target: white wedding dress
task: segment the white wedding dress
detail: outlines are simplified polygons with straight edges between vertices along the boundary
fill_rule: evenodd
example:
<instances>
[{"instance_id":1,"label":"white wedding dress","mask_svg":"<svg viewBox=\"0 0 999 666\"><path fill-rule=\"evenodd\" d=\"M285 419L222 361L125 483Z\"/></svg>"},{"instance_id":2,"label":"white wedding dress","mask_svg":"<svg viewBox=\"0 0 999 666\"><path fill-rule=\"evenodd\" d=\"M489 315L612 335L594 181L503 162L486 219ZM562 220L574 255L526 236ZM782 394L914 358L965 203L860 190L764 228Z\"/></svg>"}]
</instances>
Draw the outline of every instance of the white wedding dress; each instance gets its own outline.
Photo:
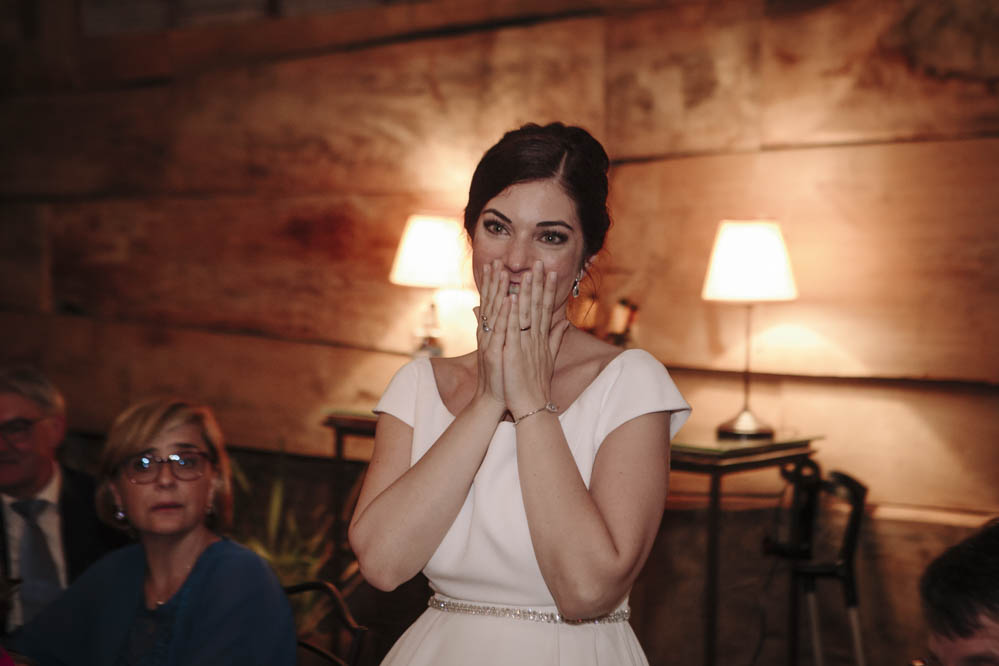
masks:
<instances>
[{"instance_id":1,"label":"white wedding dress","mask_svg":"<svg viewBox=\"0 0 999 666\"><path fill-rule=\"evenodd\" d=\"M528 609L553 615L557 610L535 559L518 477L514 425L500 422L462 508L424 571L436 596L446 602L490 607L477 614L427 609L401 637L382 662L390 666L536 666L598 666L647 665L647 661L630 625L626 621L573 624L510 617L515 609ZM632 348L616 356L569 407L558 416L583 480L589 486L594 459L603 439L619 425L644 413L670 411L670 438L677 432L691 411L661 363L645 351ZM442 402L430 361L424 358L412 361L399 370L374 411L393 415L414 428L411 464L419 460L455 418Z\"/></svg>"}]
</instances>

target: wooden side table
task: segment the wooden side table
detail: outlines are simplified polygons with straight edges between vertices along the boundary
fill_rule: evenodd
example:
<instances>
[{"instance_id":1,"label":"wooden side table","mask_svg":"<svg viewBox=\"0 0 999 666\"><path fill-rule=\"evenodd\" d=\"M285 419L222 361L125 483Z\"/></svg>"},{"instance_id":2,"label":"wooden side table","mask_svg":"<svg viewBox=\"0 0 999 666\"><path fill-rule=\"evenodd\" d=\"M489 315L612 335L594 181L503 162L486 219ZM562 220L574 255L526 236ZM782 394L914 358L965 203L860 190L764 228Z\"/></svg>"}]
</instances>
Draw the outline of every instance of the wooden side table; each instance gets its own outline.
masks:
<instances>
[{"instance_id":1,"label":"wooden side table","mask_svg":"<svg viewBox=\"0 0 999 666\"><path fill-rule=\"evenodd\" d=\"M795 464L810 457L815 452L811 445L819 436L800 437L777 434L774 439L721 440L710 437L699 437L684 438L682 433L673 444L671 451L671 470L707 474L710 478L706 574L703 607L704 626L703 630L704 662L705 666L715 666L717 662L717 627L721 486L722 476L744 471Z\"/></svg>"}]
</instances>

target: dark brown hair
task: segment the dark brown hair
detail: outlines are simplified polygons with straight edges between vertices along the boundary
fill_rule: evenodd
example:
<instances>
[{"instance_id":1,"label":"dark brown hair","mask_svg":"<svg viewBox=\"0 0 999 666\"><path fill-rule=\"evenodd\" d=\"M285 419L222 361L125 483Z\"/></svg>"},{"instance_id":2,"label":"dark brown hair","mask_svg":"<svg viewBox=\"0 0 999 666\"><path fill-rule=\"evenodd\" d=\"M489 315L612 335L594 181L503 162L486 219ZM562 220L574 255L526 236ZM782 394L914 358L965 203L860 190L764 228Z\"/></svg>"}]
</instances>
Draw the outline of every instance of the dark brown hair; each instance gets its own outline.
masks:
<instances>
[{"instance_id":1,"label":"dark brown hair","mask_svg":"<svg viewBox=\"0 0 999 666\"><path fill-rule=\"evenodd\" d=\"M948 549L929 564L920 581L920 595L925 619L932 633L951 639L969 637L981 628L981 617L986 616L999 622L999 519L993 519L972 535Z\"/></svg>"},{"instance_id":2,"label":"dark brown hair","mask_svg":"<svg viewBox=\"0 0 999 666\"><path fill-rule=\"evenodd\" d=\"M607 207L609 158L600 143L584 129L555 122L544 126L531 123L506 133L481 159L472 177L467 204L464 213L464 226L470 238L474 236L476 223L487 202L511 185L538 180L554 179L574 202L584 238L583 262L600 252L611 222Z\"/></svg>"}]
</instances>

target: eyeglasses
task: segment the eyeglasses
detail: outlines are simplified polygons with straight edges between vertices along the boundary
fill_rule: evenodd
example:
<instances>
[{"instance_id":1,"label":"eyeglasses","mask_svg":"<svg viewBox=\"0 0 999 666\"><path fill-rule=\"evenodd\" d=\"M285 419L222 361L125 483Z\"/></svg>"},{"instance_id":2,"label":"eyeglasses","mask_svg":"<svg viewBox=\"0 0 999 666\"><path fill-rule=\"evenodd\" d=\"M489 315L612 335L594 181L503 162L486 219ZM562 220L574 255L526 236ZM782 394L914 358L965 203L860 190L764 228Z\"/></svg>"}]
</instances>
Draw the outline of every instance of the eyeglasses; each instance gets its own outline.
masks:
<instances>
[{"instance_id":1,"label":"eyeglasses","mask_svg":"<svg viewBox=\"0 0 999 666\"><path fill-rule=\"evenodd\" d=\"M199 450L170 454L164 458L147 454L140 454L127 459L120 467L130 482L136 484L147 484L155 482L159 474L160 465L168 464L174 478L181 481L191 481L201 478L210 463L209 455Z\"/></svg>"},{"instance_id":2,"label":"eyeglasses","mask_svg":"<svg viewBox=\"0 0 999 666\"><path fill-rule=\"evenodd\" d=\"M44 419L16 418L0 423L0 438L9 446L19 446L25 444L30 439L32 430L35 424Z\"/></svg>"}]
</instances>

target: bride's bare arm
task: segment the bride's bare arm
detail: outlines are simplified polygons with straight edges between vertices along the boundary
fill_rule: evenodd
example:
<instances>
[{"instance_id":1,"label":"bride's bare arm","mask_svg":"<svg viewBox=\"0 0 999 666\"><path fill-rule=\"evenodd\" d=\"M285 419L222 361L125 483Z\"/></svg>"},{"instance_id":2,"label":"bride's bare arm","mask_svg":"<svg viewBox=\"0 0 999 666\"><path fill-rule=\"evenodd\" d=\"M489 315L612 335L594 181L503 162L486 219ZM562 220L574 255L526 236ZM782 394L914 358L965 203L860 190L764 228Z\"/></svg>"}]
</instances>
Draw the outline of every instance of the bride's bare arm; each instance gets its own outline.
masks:
<instances>
[{"instance_id":1,"label":"bride's bare arm","mask_svg":"<svg viewBox=\"0 0 999 666\"><path fill-rule=\"evenodd\" d=\"M410 467L413 437L412 428L394 416L381 414L376 428L375 449L349 529L349 539L365 579L379 589L390 590L408 580L424 567L440 543L463 504L497 426L507 409L503 396L502 351L511 305L507 293L509 276L496 265L484 268L480 295L481 303L475 314L492 325L478 327L476 384L473 398L460 412L452 423L415 465Z\"/></svg>"},{"instance_id":2,"label":"bride's bare arm","mask_svg":"<svg viewBox=\"0 0 999 666\"><path fill-rule=\"evenodd\" d=\"M376 429L375 448L349 529L349 540L366 580L380 590L391 590L411 578L424 567L440 543L460 509L505 408L487 397L480 397L469 404L420 460L410 468L413 429L389 413L380 415Z\"/></svg>"},{"instance_id":3,"label":"bride's bare arm","mask_svg":"<svg viewBox=\"0 0 999 666\"><path fill-rule=\"evenodd\" d=\"M666 501L668 476L668 413L658 412L640 416L621 425L606 437L594 462L590 488L586 488L573 459L556 415L532 416L517 426L518 468L531 537L540 569L563 616L579 619L595 617L614 610L624 598L644 564L657 533Z\"/></svg>"},{"instance_id":4,"label":"bride's bare arm","mask_svg":"<svg viewBox=\"0 0 999 666\"><path fill-rule=\"evenodd\" d=\"M539 261L522 283L521 298L514 300L517 316L508 319L507 344L504 350L504 377L506 401L513 415L523 420L516 424L518 470L529 529L540 569L562 615L576 619L595 617L612 610L622 601L646 559L660 523L667 490L669 416L664 412L648 413L625 422L605 437L594 461L589 490L584 484L556 414L537 408L550 400L554 361L560 349L566 323L551 325L557 277L553 272L545 278Z\"/></svg>"}]
</instances>

